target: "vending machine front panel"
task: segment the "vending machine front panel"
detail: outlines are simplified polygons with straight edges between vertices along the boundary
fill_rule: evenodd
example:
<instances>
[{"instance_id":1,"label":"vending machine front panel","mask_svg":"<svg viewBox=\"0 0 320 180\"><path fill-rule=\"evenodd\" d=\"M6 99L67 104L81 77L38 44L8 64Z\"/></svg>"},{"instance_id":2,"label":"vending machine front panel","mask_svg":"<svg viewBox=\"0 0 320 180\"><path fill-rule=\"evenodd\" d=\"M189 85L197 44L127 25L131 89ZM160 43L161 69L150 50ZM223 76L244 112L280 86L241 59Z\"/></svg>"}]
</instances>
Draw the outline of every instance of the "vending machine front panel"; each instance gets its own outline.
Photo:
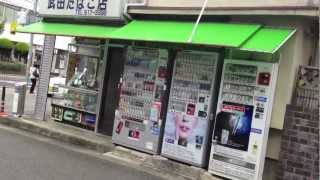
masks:
<instances>
[{"instance_id":1,"label":"vending machine front panel","mask_svg":"<svg viewBox=\"0 0 320 180\"><path fill-rule=\"evenodd\" d=\"M113 143L150 153L155 154L159 153L159 141L162 123L162 107L164 100L164 96L166 89L168 51L163 49L157 49L138 47L128 47L127 53L121 85L120 100L118 107L115 113L115 120L112 141L113 139Z\"/></svg>"},{"instance_id":2,"label":"vending machine front panel","mask_svg":"<svg viewBox=\"0 0 320 180\"><path fill-rule=\"evenodd\" d=\"M221 176L236 180L261 180L261 177L265 155L266 145L270 123L270 117L272 109L272 105L276 80L278 71L277 64L273 63L238 60L225 60L224 65L216 116L212 140L211 154L209 164L209 172Z\"/></svg>"},{"instance_id":3,"label":"vending machine front panel","mask_svg":"<svg viewBox=\"0 0 320 180\"><path fill-rule=\"evenodd\" d=\"M216 97L212 97L215 88L216 76L219 53L210 53L194 51L183 51L178 53L176 58L171 86L168 108L166 120L161 154L166 157L174 159L197 166L204 167L204 158L207 150L208 134L208 130L210 123L210 118L212 102Z\"/></svg>"}]
</instances>

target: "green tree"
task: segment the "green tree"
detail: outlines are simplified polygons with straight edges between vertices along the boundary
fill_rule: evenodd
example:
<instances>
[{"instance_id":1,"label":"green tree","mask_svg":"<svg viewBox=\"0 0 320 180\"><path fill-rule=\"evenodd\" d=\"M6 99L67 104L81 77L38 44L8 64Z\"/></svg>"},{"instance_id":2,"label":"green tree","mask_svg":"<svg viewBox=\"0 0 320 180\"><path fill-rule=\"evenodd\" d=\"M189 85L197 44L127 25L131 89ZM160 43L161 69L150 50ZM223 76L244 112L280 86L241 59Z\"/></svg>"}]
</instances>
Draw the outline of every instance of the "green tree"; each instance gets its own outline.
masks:
<instances>
[{"instance_id":1,"label":"green tree","mask_svg":"<svg viewBox=\"0 0 320 180\"><path fill-rule=\"evenodd\" d=\"M0 38L0 56L1 60L8 61L10 61L11 53L12 50L14 46L14 43L8 39L4 38Z\"/></svg>"},{"instance_id":2,"label":"green tree","mask_svg":"<svg viewBox=\"0 0 320 180\"><path fill-rule=\"evenodd\" d=\"M3 32L5 27L5 23L4 22L0 22L0 33L2 33Z\"/></svg>"},{"instance_id":3,"label":"green tree","mask_svg":"<svg viewBox=\"0 0 320 180\"><path fill-rule=\"evenodd\" d=\"M20 42L16 44L15 47L15 52L14 52L16 57L18 57L20 62L21 62L21 58L25 59L24 60L24 63L26 63L27 58L29 50L29 46L28 44L23 42Z\"/></svg>"}]
</instances>

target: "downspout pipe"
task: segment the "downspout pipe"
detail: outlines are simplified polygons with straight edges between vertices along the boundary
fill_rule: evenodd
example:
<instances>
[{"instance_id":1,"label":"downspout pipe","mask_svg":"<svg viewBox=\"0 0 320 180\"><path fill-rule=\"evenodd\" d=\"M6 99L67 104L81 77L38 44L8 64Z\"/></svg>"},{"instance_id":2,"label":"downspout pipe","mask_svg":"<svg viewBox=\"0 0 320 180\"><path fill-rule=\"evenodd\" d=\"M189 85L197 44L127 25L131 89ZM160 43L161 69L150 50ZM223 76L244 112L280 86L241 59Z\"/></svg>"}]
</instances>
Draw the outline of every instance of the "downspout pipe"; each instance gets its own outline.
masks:
<instances>
[{"instance_id":1,"label":"downspout pipe","mask_svg":"<svg viewBox=\"0 0 320 180\"><path fill-rule=\"evenodd\" d=\"M147 5L147 1L149 0L145 0L141 3L129 3L127 2L131 0L126 0L126 2L124 6L124 10L123 14L125 18L126 16L126 18L131 20L133 19L129 13L128 12L128 8L131 7L143 7Z\"/></svg>"},{"instance_id":2,"label":"downspout pipe","mask_svg":"<svg viewBox=\"0 0 320 180\"><path fill-rule=\"evenodd\" d=\"M320 72L320 0L318 0L318 42L319 40L318 44L319 42L318 49L318 57L317 62L319 70ZM318 87L319 89L318 104L320 107L320 101L319 103L320 99L320 86ZM320 115L320 110L319 112L319 117Z\"/></svg>"},{"instance_id":3,"label":"downspout pipe","mask_svg":"<svg viewBox=\"0 0 320 180\"><path fill-rule=\"evenodd\" d=\"M195 33L197 29L202 16L203 16L203 14L207 5L208 0L205 0L204 2L201 10L195 25L194 26L191 34L188 40L189 43L191 43Z\"/></svg>"}]
</instances>

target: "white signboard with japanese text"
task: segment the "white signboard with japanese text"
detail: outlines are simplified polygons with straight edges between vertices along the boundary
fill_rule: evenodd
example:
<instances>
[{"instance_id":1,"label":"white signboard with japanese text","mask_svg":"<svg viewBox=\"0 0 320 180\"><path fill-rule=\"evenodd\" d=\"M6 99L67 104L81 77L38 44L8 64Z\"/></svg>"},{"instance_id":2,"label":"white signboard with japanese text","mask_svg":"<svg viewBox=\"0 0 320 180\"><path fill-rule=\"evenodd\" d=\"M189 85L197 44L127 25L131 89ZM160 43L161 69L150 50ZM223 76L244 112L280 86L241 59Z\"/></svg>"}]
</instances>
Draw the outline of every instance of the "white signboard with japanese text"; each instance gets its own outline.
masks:
<instances>
[{"instance_id":1,"label":"white signboard with japanese text","mask_svg":"<svg viewBox=\"0 0 320 180\"><path fill-rule=\"evenodd\" d=\"M123 0L40 0L39 5L39 12L41 16L46 17L66 17L79 18L102 19L120 19L122 14L123 6Z\"/></svg>"}]
</instances>

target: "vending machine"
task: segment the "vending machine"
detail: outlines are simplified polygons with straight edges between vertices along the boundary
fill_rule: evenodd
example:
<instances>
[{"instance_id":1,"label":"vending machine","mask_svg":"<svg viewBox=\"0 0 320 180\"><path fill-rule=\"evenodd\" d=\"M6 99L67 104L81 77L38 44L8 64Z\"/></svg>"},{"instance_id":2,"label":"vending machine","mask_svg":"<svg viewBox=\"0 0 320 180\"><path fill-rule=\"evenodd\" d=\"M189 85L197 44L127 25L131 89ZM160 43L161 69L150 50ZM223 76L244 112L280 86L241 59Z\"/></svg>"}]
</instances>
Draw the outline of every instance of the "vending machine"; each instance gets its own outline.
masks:
<instances>
[{"instance_id":1,"label":"vending machine","mask_svg":"<svg viewBox=\"0 0 320 180\"><path fill-rule=\"evenodd\" d=\"M163 120L162 115L163 114L162 109L165 99L164 97L166 89L168 51L164 49L157 49L138 47L129 47L126 53L126 57L122 79L120 85L120 99L118 107L115 113L115 120L112 139L113 143L125 146L142 151L154 154L159 153L159 142L162 123Z\"/></svg>"},{"instance_id":2,"label":"vending machine","mask_svg":"<svg viewBox=\"0 0 320 180\"><path fill-rule=\"evenodd\" d=\"M217 175L235 180L261 180L263 171L269 127L278 70L278 63L273 63L252 61L240 60L225 60L223 70L215 121L212 139L212 144L209 165L209 172Z\"/></svg>"},{"instance_id":3,"label":"vending machine","mask_svg":"<svg viewBox=\"0 0 320 180\"><path fill-rule=\"evenodd\" d=\"M211 122L214 113L212 105L216 104L217 96L218 94L216 85L219 85L217 75L219 60L219 54L214 52L182 51L177 54L175 61L167 112L161 155L173 159L197 166L201 167L205 166L205 162L207 159L207 143L209 140L208 135Z\"/></svg>"}]
</instances>

